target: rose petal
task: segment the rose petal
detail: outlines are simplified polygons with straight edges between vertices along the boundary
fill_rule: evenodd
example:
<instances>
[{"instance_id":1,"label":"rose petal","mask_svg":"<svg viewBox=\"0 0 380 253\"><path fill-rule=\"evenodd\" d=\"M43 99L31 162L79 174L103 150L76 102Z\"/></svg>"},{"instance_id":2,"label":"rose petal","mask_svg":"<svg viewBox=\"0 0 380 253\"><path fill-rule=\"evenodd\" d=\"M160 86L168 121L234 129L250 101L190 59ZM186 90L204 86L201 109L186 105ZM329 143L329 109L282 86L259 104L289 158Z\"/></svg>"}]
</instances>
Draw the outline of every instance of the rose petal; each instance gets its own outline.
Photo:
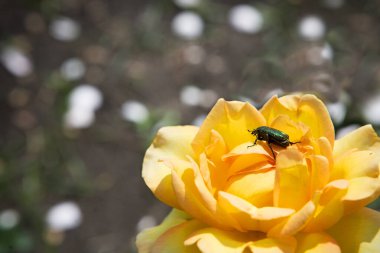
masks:
<instances>
[{"instance_id":1,"label":"rose petal","mask_svg":"<svg viewBox=\"0 0 380 253\"><path fill-rule=\"evenodd\" d=\"M355 178L350 180L348 190L346 194L343 198L346 213L355 211L365 206L375 200L380 196L380 180L377 178L361 177L359 178Z\"/></svg>"},{"instance_id":2,"label":"rose petal","mask_svg":"<svg viewBox=\"0 0 380 253\"><path fill-rule=\"evenodd\" d=\"M201 196L195 184L194 173L192 169L189 169L180 174L173 170L172 173L172 179L174 191L178 202L179 206L189 214L194 217L210 225L219 227L228 228L225 224L222 224L217 218L213 212L214 207L210 208L211 203L207 203L204 201L207 196Z\"/></svg>"},{"instance_id":3,"label":"rose petal","mask_svg":"<svg viewBox=\"0 0 380 253\"><path fill-rule=\"evenodd\" d=\"M278 129L289 135L289 140L292 142L297 142L301 141L302 137L307 134L308 130L309 132L309 126L308 128L305 124L293 121L288 115L278 115L269 126L273 128Z\"/></svg>"},{"instance_id":4,"label":"rose petal","mask_svg":"<svg viewBox=\"0 0 380 253\"><path fill-rule=\"evenodd\" d=\"M193 166L191 167L193 174L194 175L190 176L187 182L184 183L189 186L190 186L189 190L190 190L197 194L202 200L205 206L214 213L215 211L216 213L216 207L217 203L216 200L213 195L209 190L201 174L200 169L195 161L189 157L189 160L191 160ZM193 186L195 187L190 187Z\"/></svg>"},{"instance_id":5,"label":"rose petal","mask_svg":"<svg viewBox=\"0 0 380 253\"><path fill-rule=\"evenodd\" d=\"M327 110L323 103L316 96L307 94L308 95L291 95L280 97L282 98L273 97L266 103L260 111L267 121L267 125L271 125L276 118L282 115L287 115L294 121L303 123L309 127L313 137L318 138L324 136L328 139L332 147L334 144L334 128L331 119Z\"/></svg>"},{"instance_id":6,"label":"rose petal","mask_svg":"<svg viewBox=\"0 0 380 253\"><path fill-rule=\"evenodd\" d=\"M302 153L295 149L287 149L279 153L277 157L276 168L276 175L274 191L274 206L278 207L291 208L296 210L302 207L310 198L310 182L309 178L310 178L309 172L304 158Z\"/></svg>"},{"instance_id":7,"label":"rose petal","mask_svg":"<svg viewBox=\"0 0 380 253\"><path fill-rule=\"evenodd\" d=\"M334 168L332 174L333 179L340 178L351 179L357 177L361 177L365 176L370 177L377 177L379 174L378 165L380 161L380 143L376 143L367 150L354 150L346 152L345 154L337 157Z\"/></svg>"},{"instance_id":8,"label":"rose petal","mask_svg":"<svg viewBox=\"0 0 380 253\"><path fill-rule=\"evenodd\" d=\"M366 243L362 243L358 253L378 253L380 249L378 246L378 244L376 245L371 243L371 244Z\"/></svg>"},{"instance_id":9,"label":"rose petal","mask_svg":"<svg viewBox=\"0 0 380 253\"><path fill-rule=\"evenodd\" d=\"M267 160L269 156L270 159L270 156L268 152L264 147L263 145L256 145L252 146L253 142L251 141L249 142L243 143L237 146L228 153L227 152L224 156L223 154L222 160L226 162L230 162L239 157L245 155L255 155L259 156L257 157L258 159L260 155L262 160Z\"/></svg>"},{"instance_id":10,"label":"rose petal","mask_svg":"<svg viewBox=\"0 0 380 253\"><path fill-rule=\"evenodd\" d=\"M370 148L371 146L380 141L379 138L371 125L366 125L364 126L359 128L343 137L335 142L334 151L334 157L338 157L348 151L353 150L351 149L360 150L366 150Z\"/></svg>"},{"instance_id":11,"label":"rose petal","mask_svg":"<svg viewBox=\"0 0 380 253\"><path fill-rule=\"evenodd\" d=\"M189 167L190 163L187 158L187 156L192 156L193 152L190 144L197 132L198 128L191 126L178 126L176 127L164 127L159 130L152 144L148 149L144 157L142 175L147 185L159 200L173 207L179 208L172 186L171 171L173 168L182 169Z\"/></svg>"},{"instance_id":12,"label":"rose petal","mask_svg":"<svg viewBox=\"0 0 380 253\"><path fill-rule=\"evenodd\" d=\"M313 201L309 201L299 210L293 214L286 220L281 223L279 223L272 227L269 231L268 235L272 237L283 237L295 235L295 234L303 229L307 224L312 217L312 216L316 209L316 207Z\"/></svg>"},{"instance_id":13,"label":"rose petal","mask_svg":"<svg viewBox=\"0 0 380 253\"><path fill-rule=\"evenodd\" d=\"M206 152L208 158L209 158L212 160L220 160L221 157L227 152L227 148L222 135L217 131L213 129L212 128L210 135L210 141L209 145L206 147L205 154Z\"/></svg>"},{"instance_id":14,"label":"rose petal","mask_svg":"<svg viewBox=\"0 0 380 253\"><path fill-rule=\"evenodd\" d=\"M209 191L214 193L218 188L216 188L215 184L212 183L217 180L213 179L211 179L211 168L213 167L212 165L203 152L199 157L199 167L200 173L206 186L208 187Z\"/></svg>"},{"instance_id":15,"label":"rose petal","mask_svg":"<svg viewBox=\"0 0 380 253\"><path fill-rule=\"evenodd\" d=\"M336 242L332 237L325 233L313 233L309 234L301 234L296 237L297 241L297 249L296 253L340 253L341 251L339 246Z\"/></svg>"},{"instance_id":16,"label":"rose petal","mask_svg":"<svg viewBox=\"0 0 380 253\"><path fill-rule=\"evenodd\" d=\"M224 189L226 192L244 199L251 203L253 205L258 207L269 206L273 206L273 191L275 176L275 170L270 171L261 173L252 173L242 176L238 176L231 178L230 182Z\"/></svg>"},{"instance_id":17,"label":"rose petal","mask_svg":"<svg viewBox=\"0 0 380 253\"><path fill-rule=\"evenodd\" d=\"M260 240L254 242L249 246L252 252L255 253L294 253L295 251L296 245L296 241L293 237L290 237L286 238L268 238Z\"/></svg>"},{"instance_id":18,"label":"rose petal","mask_svg":"<svg viewBox=\"0 0 380 253\"><path fill-rule=\"evenodd\" d=\"M205 152L199 155L202 163L205 167L204 166L205 171L207 169L210 175L209 181L208 183L211 187L213 192L214 192L221 188L225 183L228 177L227 173L225 173L228 169L228 165L222 161L221 157L227 152L227 148L223 138L216 130L211 130L210 139L210 144L205 148Z\"/></svg>"},{"instance_id":19,"label":"rose petal","mask_svg":"<svg viewBox=\"0 0 380 253\"><path fill-rule=\"evenodd\" d=\"M220 98L208 115L192 143L192 147L197 155L203 152L210 142L210 136L212 128L219 133L220 133L223 138L228 149L231 150L238 145L250 141L252 138L251 134L246 130L255 128L266 124L265 120L258 110L249 104L237 101L226 102L226 101Z\"/></svg>"},{"instance_id":20,"label":"rose petal","mask_svg":"<svg viewBox=\"0 0 380 253\"><path fill-rule=\"evenodd\" d=\"M294 212L294 210L285 208L267 207L258 208L254 206L248 202L236 196L219 190L218 201L220 208L224 209L226 213L230 215L239 223L241 228L246 231L250 230L261 231L265 232L275 225L283 220Z\"/></svg>"},{"instance_id":21,"label":"rose petal","mask_svg":"<svg viewBox=\"0 0 380 253\"><path fill-rule=\"evenodd\" d=\"M237 222L220 208L214 196L209 190L203 179L196 163L192 160L192 167L180 174L173 170L172 173L173 183L173 187L180 207L188 213L205 223L220 228L227 229L234 228L240 230L241 229Z\"/></svg>"},{"instance_id":22,"label":"rose petal","mask_svg":"<svg viewBox=\"0 0 380 253\"><path fill-rule=\"evenodd\" d=\"M230 231L219 230L215 228L205 228L195 232L185 241L185 245L197 245L198 249L203 253L243 253L247 246L253 241L263 237L265 235L262 233L247 232L245 233Z\"/></svg>"},{"instance_id":23,"label":"rose petal","mask_svg":"<svg viewBox=\"0 0 380 253\"><path fill-rule=\"evenodd\" d=\"M315 150L315 154L319 154L327 158L329 165L330 171L331 171L334 165L333 149L328 139L324 137L321 137L317 139L318 150Z\"/></svg>"},{"instance_id":24,"label":"rose petal","mask_svg":"<svg viewBox=\"0 0 380 253\"><path fill-rule=\"evenodd\" d=\"M261 173L266 172L274 168L274 160L271 153L269 148L266 144L264 149L264 145L254 145L253 147L251 143L245 143L236 147L230 152L224 155L222 159L225 163L229 165L227 172L228 175L227 180L230 181L236 176L245 175L252 173ZM274 147L274 151L276 152L277 147Z\"/></svg>"},{"instance_id":25,"label":"rose petal","mask_svg":"<svg viewBox=\"0 0 380 253\"><path fill-rule=\"evenodd\" d=\"M360 209L360 210L342 218L338 223L328 230L328 233L333 236L336 241L337 241L341 248L342 252L347 253L375 253L380 252L380 212L367 208Z\"/></svg>"},{"instance_id":26,"label":"rose petal","mask_svg":"<svg viewBox=\"0 0 380 253\"><path fill-rule=\"evenodd\" d=\"M307 232L311 232L322 231L330 227L336 223L343 216L344 212L344 205L342 200L347 191L349 184L348 180L337 180L331 182L325 186L320 194L320 196L316 195L313 200L316 205L316 210L306 226L303 231Z\"/></svg>"},{"instance_id":27,"label":"rose petal","mask_svg":"<svg viewBox=\"0 0 380 253\"><path fill-rule=\"evenodd\" d=\"M176 226L187 221L190 217L185 213L174 208L171 212L160 225L143 231L137 235L136 241L136 245L138 249L139 253L150 253L152 247L157 239L164 233L171 228Z\"/></svg>"},{"instance_id":28,"label":"rose petal","mask_svg":"<svg viewBox=\"0 0 380 253\"><path fill-rule=\"evenodd\" d=\"M311 171L310 181L310 188L311 188L310 192L313 193L320 190L328 183L330 175L329 174L329 164L327 158L323 156L319 155L310 155L308 158L310 162L309 166L308 166Z\"/></svg>"},{"instance_id":29,"label":"rose petal","mask_svg":"<svg viewBox=\"0 0 380 253\"><path fill-rule=\"evenodd\" d=\"M203 224L196 220L190 220L173 227L169 229L158 238L153 245L151 249L151 253L176 253L180 252L187 253L192 253L201 252L195 246L189 245L185 245L184 243L187 237L194 232L205 227Z\"/></svg>"}]
</instances>

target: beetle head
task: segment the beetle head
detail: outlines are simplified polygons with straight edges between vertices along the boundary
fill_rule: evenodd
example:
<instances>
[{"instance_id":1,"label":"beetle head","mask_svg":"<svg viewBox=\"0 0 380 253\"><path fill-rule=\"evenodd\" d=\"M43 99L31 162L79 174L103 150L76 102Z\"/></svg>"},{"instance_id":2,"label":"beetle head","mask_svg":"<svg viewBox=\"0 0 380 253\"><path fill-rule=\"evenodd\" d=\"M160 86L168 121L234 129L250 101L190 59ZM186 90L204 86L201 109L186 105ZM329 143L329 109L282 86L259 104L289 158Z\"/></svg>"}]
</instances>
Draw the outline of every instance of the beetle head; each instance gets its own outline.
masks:
<instances>
[{"instance_id":1,"label":"beetle head","mask_svg":"<svg viewBox=\"0 0 380 253\"><path fill-rule=\"evenodd\" d=\"M249 132L253 135L257 136L258 134L258 132L257 127L256 129L250 130L247 131Z\"/></svg>"}]
</instances>

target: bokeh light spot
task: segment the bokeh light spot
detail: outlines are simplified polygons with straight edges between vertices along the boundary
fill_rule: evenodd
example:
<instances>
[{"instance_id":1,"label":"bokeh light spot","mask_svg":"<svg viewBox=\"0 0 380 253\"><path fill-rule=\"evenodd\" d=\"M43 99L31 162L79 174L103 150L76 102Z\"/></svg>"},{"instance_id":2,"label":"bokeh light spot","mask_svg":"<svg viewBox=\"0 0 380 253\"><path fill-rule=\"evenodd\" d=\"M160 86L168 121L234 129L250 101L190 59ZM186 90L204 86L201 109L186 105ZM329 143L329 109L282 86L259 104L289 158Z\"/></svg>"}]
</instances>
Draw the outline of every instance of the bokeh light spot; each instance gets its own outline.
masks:
<instances>
[{"instance_id":1,"label":"bokeh light spot","mask_svg":"<svg viewBox=\"0 0 380 253\"><path fill-rule=\"evenodd\" d=\"M373 97L367 100L362 108L362 112L364 117L366 121L372 124L380 125L380 94L378 94Z\"/></svg>"},{"instance_id":2,"label":"bokeh light spot","mask_svg":"<svg viewBox=\"0 0 380 253\"><path fill-rule=\"evenodd\" d=\"M69 128L86 128L92 125L95 120L95 110L99 109L103 102L103 96L101 92L95 87L91 85L87 84L82 84L71 91L68 102L69 106L68 110L65 115L64 120L65 126Z\"/></svg>"},{"instance_id":3,"label":"bokeh light spot","mask_svg":"<svg viewBox=\"0 0 380 253\"><path fill-rule=\"evenodd\" d=\"M198 38L202 35L204 27L204 25L203 21L199 15L193 12L187 11L185 11L180 13L175 16L172 22L172 29L175 34L184 39L188 40L192 40Z\"/></svg>"},{"instance_id":4,"label":"bokeh light spot","mask_svg":"<svg viewBox=\"0 0 380 253\"><path fill-rule=\"evenodd\" d=\"M202 99L202 90L197 87L193 85L184 86L180 93L180 101L184 104L190 106L198 106L200 103Z\"/></svg>"},{"instance_id":5,"label":"bokeh light spot","mask_svg":"<svg viewBox=\"0 0 380 253\"><path fill-rule=\"evenodd\" d=\"M233 28L240 32L253 34L258 32L262 29L263 23L263 17L260 11L253 7L253 6L242 4L243 5L238 5L232 8L229 14L229 21Z\"/></svg>"},{"instance_id":6,"label":"bokeh light spot","mask_svg":"<svg viewBox=\"0 0 380 253\"><path fill-rule=\"evenodd\" d=\"M84 74L86 69L84 64L80 59L76 58L70 58L63 62L60 69L62 76L66 79L71 81L73 80L77 80L83 77Z\"/></svg>"},{"instance_id":7,"label":"bokeh light spot","mask_svg":"<svg viewBox=\"0 0 380 253\"><path fill-rule=\"evenodd\" d=\"M80 209L78 205L70 200L66 202L62 202L51 207L48 212L46 216L46 222L50 229L57 231L62 231L75 228L80 225L82 218L82 214Z\"/></svg>"},{"instance_id":8,"label":"bokeh light spot","mask_svg":"<svg viewBox=\"0 0 380 253\"><path fill-rule=\"evenodd\" d=\"M340 124L344 121L347 111L347 108L345 104L339 101L338 102L332 103L327 103L327 108L334 123L339 125Z\"/></svg>"},{"instance_id":9,"label":"bokeh light spot","mask_svg":"<svg viewBox=\"0 0 380 253\"><path fill-rule=\"evenodd\" d=\"M80 27L78 23L72 19L67 17L61 17L56 19L51 23L50 30L51 35L56 39L62 41L72 41L78 38L80 34Z\"/></svg>"},{"instance_id":10,"label":"bokeh light spot","mask_svg":"<svg viewBox=\"0 0 380 253\"><path fill-rule=\"evenodd\" d=\"M174 3L178 6L184 8L196 7L197 6L201 3L201 0L174 0Z\"/></svg>"},{"instance_id":11,"label":"bokeh light spot","mask_svg":"<svg viewBox=\"0 0 380 253\"><path fill-rule=\"evenodd\" d=\"M14 47L6 47L1 53L1 61L4 66L9 72L17 77L24 77L32 73L33 69L33 65L29 59L23 52L18 49Z\"/></svg>"},{"instance_id":12,"label":"bokeh light spot","mask_svg":"<svg viewBox=\"0 0 380 253\"><path fill-rule=\"evenodd\" d=\"M136 226L136 230L139 232L140 232L145 229L153 227L157 225L157 221L156 220L153 216L149 215L144 215L139 221Z\"/></svg>"},{"instance_id":13,"label":"bokeh light spot","mask_svg":"<svg viewBox=\"0 0 380 253\"><path fill-rule=\"evenodd\" d=\"M300 21L298 29L300 36L305 39L313 41L321 39L324 36L325 32L325 26L323 22L320 17L314 16L307 16Z\"/></svg>"},{"instance_id":14,"label":"bokeh light spot","mask_svg":"<svg viewBox=\"0 0 380 253\"><path fill-rule=\"evenodd\" d=\"M93 86L88 84L82 84L71 91L69 98L69 105L72 107L77 107L82 108L86 110L95 110L99 108L102 104L103 100L102 92L101 94L100 90Z\"/></svg>"},{"instance_id":15,"label":"bokeh light spot","mask_svg":"<svg viewBox=\"0 0 380 253\"><path fill-rule=\"evenodd\" d=\"M19 222L19 214L16 210L10 209L9 209L2 211L0 214L0 227L4 229L11 229L16 226Z\"/></svg>"},{"instance_id":16,"label":"bokeh light spot","mask_svg":"<svg viewBox=\"0 0 380 253\"><path fill-rule=\"evenodd\" d=\"M131 101L127 101L122 105L121 110L121 115L125 120L130 121L136 123L141 123L147 120L149 116L149 112L145 105L140 102L132 100Z\"/></svg>"}]
</instances>

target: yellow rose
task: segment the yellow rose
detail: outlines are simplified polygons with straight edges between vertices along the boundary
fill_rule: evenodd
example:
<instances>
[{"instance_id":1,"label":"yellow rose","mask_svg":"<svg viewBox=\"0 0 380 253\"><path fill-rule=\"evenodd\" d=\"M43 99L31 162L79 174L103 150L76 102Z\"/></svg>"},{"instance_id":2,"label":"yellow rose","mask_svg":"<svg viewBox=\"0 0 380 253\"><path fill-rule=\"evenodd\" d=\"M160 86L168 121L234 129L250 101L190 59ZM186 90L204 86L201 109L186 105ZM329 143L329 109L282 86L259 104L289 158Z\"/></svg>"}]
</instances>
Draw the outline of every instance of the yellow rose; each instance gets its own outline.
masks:
<instances>
[{"instance_id":1,"label":"yellow rose","mask_svg":"<svg viewBox=\"0 0 380 253\"><path fill-rule=\"evenodd\" d=\"M200 128L192 126L178 126L161 128L144 158L142 175L147 185L158 199L171 206L173 210L161 225L142 232L137 236L137 246L140 253L173 253L184 252L223 253L304 253L376 253L380 252L380 213L364 207L380 196L380 139L370 125L362 127L339 140L335 140L333 124L323 103L313 95L292 95L279 98L273 97L259 111L248 103L219 100L209 114ZM272 144L276 157L274 157L266 141L259 141L252 147L255 137L248 131L260 126L269 126L288 134L291 142L301 142L285 147Z\"/></svg>"}]
</instances>

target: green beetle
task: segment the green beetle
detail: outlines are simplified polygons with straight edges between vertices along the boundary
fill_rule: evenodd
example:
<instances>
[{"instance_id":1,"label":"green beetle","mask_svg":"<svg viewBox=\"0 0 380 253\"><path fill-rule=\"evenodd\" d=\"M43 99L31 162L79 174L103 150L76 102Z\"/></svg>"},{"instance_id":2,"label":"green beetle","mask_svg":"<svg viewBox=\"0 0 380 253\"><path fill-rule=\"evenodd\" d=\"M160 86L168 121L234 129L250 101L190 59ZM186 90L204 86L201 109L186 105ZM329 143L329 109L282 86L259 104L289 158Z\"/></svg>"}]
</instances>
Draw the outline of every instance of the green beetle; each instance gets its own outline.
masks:
<instances>
[{"instance_id":1,"label":"green beetle","mask_svg":"<svg viewBox=\"0 0 380 253\"><path fill-rule=\"evenodd\" d=\"M262 141L266 141L271 150L272 153L274 158L276 158L273 150L271 144L274 144L282 147L286 147L293 144L299 143L301 142L291 142L289 139L289 135L277 129L265 126L261 126L257 128L252 130L248 130L252 135L256 136L256 140L255 140L253 145L247 147L255 146L258 140Z\"/></svg>"}]
</instances>

